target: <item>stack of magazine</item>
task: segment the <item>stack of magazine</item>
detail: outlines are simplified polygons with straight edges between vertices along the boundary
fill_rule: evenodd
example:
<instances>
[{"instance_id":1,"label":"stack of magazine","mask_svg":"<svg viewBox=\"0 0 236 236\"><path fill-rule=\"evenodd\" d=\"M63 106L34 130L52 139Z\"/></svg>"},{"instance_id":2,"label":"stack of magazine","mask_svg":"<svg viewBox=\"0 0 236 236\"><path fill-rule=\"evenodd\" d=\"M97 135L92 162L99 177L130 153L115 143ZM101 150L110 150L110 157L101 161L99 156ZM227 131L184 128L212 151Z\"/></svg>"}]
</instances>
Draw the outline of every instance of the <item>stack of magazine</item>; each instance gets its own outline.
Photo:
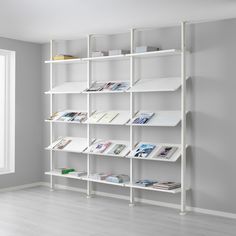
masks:
<instances>
[{"instance_id":1,"label":"stack of magazine","mask_svg":"<svg viewBox=\"0 0 236 236\"><path fill-rule=\"evenodd\" d=\"M154 113L152 112L144 112L137 114L137 115L133 120L132 124L145 124L149 122L150 120L154 115Z\"/></svg>"},{"instance_id":2,"label":"stack of magazine","mask_svg":"<svg viewBox=\"0 0 236 236\"><path fill-rule=\"evenodd\" d=\"M126 91L130 86L129 87L129 82L125 82L119 81L121 82L114 82L110 81L108 82L95 82L91 85L92 86L85 91L89 92L93 92L106 91L111 91L115 92L120 91Z\"/></svg>"},{"instance_id":3,"label":"stack of magazine","mask_svg":"<svg viewBox=\"0 0 236 236\"><path fill-rule=\"evenodd\" d=\"M87 113L85 112L69 111L61 111L53 113L51 117L50 116L48 120L59 121L64 121L66 122L71 121L75 121L81 123L85 121L86 121L87 117Z\"/></svg>"},{"instance_id":4,"label":"stack of magazine","mask_svg":"<svg viewBox=\"0 0 236 236\"><path fill-rule=\"evenodd\" d=\"M168 181L164 182L160 182L153 184L153 185L152 187L156 189L168 190L177 189L175 188L180 188L181 186L181 184L176 182L171 182Z\"/></svg>"}]
</instances>

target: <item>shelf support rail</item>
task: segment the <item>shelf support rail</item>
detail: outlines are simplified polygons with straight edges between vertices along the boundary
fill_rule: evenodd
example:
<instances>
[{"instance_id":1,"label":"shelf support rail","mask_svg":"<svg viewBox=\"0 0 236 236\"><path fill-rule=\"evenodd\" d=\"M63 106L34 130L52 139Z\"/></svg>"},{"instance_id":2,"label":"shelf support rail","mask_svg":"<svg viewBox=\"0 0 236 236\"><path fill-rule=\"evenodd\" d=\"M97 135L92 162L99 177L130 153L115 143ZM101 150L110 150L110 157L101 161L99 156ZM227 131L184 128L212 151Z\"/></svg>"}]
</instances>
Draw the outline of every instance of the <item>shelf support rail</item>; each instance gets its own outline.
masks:
<instances>
[{"instance_id":1,"label":"shelf support rail","mask_svg":"<svg viewBox=\"0 0 236 236\"><path fill-rule=\"evenodd\" d=\"M87 88L89 88L91 84L91 64L90 60L88 60L87 63ZM91 98L89 93L87 93L87 114L88 118L90 117L91 113ZM89 58L91 53L91 35L88 35L87 38L87 57ZM91 172L91 159L89 154L87 154L87 173L88 179ZM92 182L88 180L87 183L87 197L89 198L91 197L92 189ZM91 146L90 145L91 140L90 135L90 126L91 125L87 124L87 147Z\"/></svg>"},{"instance_id":2,"label":"shelf support rail","mask_svg":"<svg viewBox=\"0 0 236 236\"><path fill-rule=\"evenodd\" d=\"M181 93L181 210L180 214L183 215L186 213L186 36L185 34L186 22L181 22L181 88L182 86Z\"/></svg>"},{"instance_id":3,"label":"shelf support rail","mask_svg":"<svg viewBox=\"0 0 236 236\"><path fill-rule=\"evenodd\" d=\"M53 65L54 64L50 63L50 91L52 91L53 85ZM54 94L50 93L50 116L52 116L53 112L53 95ZM50 144L52 144L53 140L53 124L54 123L50 122ZM53 152L54 151L50 150L50 169L51 173L53 169ZM50 60L53 60L53 40L50 40ZM53 190L54 188L53 176L51 174L50 176L50 189Z\"/></svg>"},{"instance_id":4,"label":"shelf support rail","mask_svg":"<svg viewBox=\"0 0 236 236\"><path fill-rule=\"evenodd\" d=\"M134 189L132 188L133 180L133 160L134 159L130 158L130 185L131 183L130 190L130 205L131 207L134 203ZM132 55L130 58L130 87L132 87L134 83L134 59ZM130 92L130 121L133 117L134 113L134 101L133 94L134 93ZM134 37L135 29L131 29L130 34L130 53L132 54L134 51ZM134 149L133 148L134 141L133 132L133 127L131 124L130 129L130 150Z\"/></svg>"}]
</instances>

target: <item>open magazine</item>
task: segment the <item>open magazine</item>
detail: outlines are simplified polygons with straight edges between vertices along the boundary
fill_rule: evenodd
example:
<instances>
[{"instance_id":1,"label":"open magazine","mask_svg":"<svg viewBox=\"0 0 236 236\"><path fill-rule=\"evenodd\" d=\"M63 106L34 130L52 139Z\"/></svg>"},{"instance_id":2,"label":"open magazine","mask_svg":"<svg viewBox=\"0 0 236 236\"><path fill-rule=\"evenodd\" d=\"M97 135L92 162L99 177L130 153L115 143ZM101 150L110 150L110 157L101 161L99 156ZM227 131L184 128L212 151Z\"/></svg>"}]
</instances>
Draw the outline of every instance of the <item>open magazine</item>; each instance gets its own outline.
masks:
<instances>
[{"instance_id":1,"label":"open magazine","mask_svg":"<svg viewBox=\"0 0 236 236\"><path fill-rule=\"evenodd\" d=\"M141 143L140 144L139 143L135 149L131 151L130 156L137 157L148 157L151 152L156 148L156 145L153 144Z\"/></svg>"}]
</instances>

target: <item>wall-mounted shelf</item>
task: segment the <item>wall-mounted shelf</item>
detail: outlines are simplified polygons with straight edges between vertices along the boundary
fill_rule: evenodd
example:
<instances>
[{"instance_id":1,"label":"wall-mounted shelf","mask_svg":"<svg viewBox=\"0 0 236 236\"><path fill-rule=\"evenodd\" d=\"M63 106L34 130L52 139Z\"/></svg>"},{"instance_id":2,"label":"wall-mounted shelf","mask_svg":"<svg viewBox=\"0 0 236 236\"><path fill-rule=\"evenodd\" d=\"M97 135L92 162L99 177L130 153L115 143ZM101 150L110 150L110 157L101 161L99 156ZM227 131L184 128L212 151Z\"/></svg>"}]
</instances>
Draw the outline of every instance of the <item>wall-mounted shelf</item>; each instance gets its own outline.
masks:
<instances>
[{"instance_id":1,"label":"wall-mounted shelf","mask_svg":"<svg viewBox=\"0 0 236 236\"><path fill-rule=\"evenodd\" d=\"M86 88L86 81L81 81L83 82L67 82L53 88L52 90L45 92L45 94L79 94L83 92Z\"/></svg>"},{"instance_id":2,"label":"wall-mounted shelf","mask_svg":"<svg viewBox=\"0 0 236 236\"><path fill-rule=\"evenodd\" d=\"M122 55L95 57L91 57L92 51L91 34L87 39L87 57L65 60L55 61L53 60L45 61L50 67L50 90L45 93L50 95L50 117L54 113L53 94L82 94L86 95L86 102L88 119L82 123L75 121L45 120L50 124L50 144L46 149L50 151L50 171L45 174L50 176L50 188L54 187L53 177L59 177L82 180L87 182L87 195L90 196L92 192L93 183L98 183L128 188L130 191L130 204L134 203L135 189L174 194L181 192L181 212L184 213L186 208L186 79L186 58L185 21L181 25L181 42L180 49L167 49L155 51L139 53L135 53L135 41L135 29L130 30L130 53ZM180 167L181 177L180 182L182 187L170 190L158 189L151 187L145 187L135 184L134 175L135 170L133 162L137 160L158 161L171 162L175 162L181 158ZM129 88L124 91L86 91L86 89L97 90L91 87L94 73L92 69L93 62L105 62L107 61L127 61L129 68L128 74L129 76ZM173 144L169 143L163 144L154 144L152 151L148 155L137 153L135 142L135 126L150 127L176 127L179 123L181 131L181 140L180 144ZM130 181L127 183L114 183L92 178L91 168L93 157L101 157L120 158L128 160L129 164L129 173ZM141 78L137 75L135 59L162 57L164 56L179 56L181 68L180 74L174 77L152 78ZM140 111L136 112L135 96L140 93L167 92L177 91L178 89L181 94L181 105L179 110ZM54 162L54 151L60 151L77 153L78 155L83 154L87 159L87 175L82 177L78 177L72 174L68 174L64 175L59 173L53 172ZM91 134L94 125L107 125L112 126L108 129L112 129L114 125L121 126L125 126L129 132L129 141L111 140L113 146L109 146L105 151L99 152L91 151L91 147L98 139L92 139ZM78 82L66 82L60 85L53 87L54 81L54 64L82 64L86 65L86 81ZM93 94L124 94L128 95L129 110L93 111L92 102ZM86 138L70 137L64 137L72 141L62 149L56 149L53 147L61 140L53 141L54 133L54 123L79 124L85 124L87 128ZM114 145L120 143L126 144L125 150L118 155L114 155L110 153ZM175 152L173 152L171 158L163 155L161 149L159 149L161 145L165 145L167 149L171 146ZM136 120L137 124L132 122L142 113L150 113L142 119L148 121L142 125L142 121ZM50 58L53 59L53 41L51 41L50 48ZM109 117L102 116L98 118L101 113L109 113ZM155 132L156 129L150 129L150 132ZM144 63L140 59L137 63ZM105 66L110 66L108 62ZM95 68L100 65L95 64ZM93 96L97 99L98 96Z\"/></svg>"}]
</instances>

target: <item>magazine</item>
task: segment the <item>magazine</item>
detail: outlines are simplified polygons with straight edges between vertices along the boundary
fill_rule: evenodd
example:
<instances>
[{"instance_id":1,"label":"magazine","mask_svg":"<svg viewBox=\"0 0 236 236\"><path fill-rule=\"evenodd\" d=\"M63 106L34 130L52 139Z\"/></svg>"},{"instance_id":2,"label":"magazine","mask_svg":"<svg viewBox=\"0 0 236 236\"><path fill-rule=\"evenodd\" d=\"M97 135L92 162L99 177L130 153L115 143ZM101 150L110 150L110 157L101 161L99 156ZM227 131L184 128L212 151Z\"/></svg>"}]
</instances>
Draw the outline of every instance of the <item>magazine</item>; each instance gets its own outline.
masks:
<instances>
[{"instance_id":1,"label":"magazine","mask_svg":"<svg viewBox=\"0 0 236 236\"><path fill-rule=\"evenodd\" d=\"M64 121L73 121L73 118L79 113L77 112L66 112L57 120Z\"/></svg>"},{"instance_id":2,"label":"magazine","mask_svg":"<svg viewBox=\"0 0 236 236\"><path fill-rule=\"evenodd\" d=\"M161 182L153 184L153 188L159 189L168 190L179 188L181 187L181 184L180 183L165 181L167 182Z\"/></svg>"},{"instance_id":3,"label":"magazine","mask_svg":"<svg viewBox=\"0 0 236 236\"><path fill-rule=\"evenodd\" d=\"M153 112L143 113L145 112L138 114L136 118L134 119L132 123L135 124L144 124L148 122L154 115L154 114Z\"/></svg>"},{"instance_id":4,"label":"magazine","mask_svg":"<svg viewBox=\"0 0 236 236\"><path fill-rule=\"evenodd\" d=\"M132 151L130 155L130 156L139 157L148 157L149 154L155 149L156 145L152 144L151 144L142 143L138 144L137 148Z\"/></svg>"},{"instance_id":5,"label":"magazine","mask_svg":"<svg viewBox=\"0 0 236 236\"><path fill-rule=\"evenodd\" d=\"M176 147L166 146L162 146L158 151L155 158L164 159L170 159L175 152L176 152L178 148Z\"/></svg>"},{"instance_id":6,"label":"magazine","mask_svg":"<svg viewBox=\"0 0 236 236\"><path fill-rule=\"evenodd\" d=\"M93 113L89 119L89 122L94 123L98 122L102 117L106 115L106 113L104 112L95 112L94 115Z\"/></svg>"},{"instance_id":7,"label":"magazine","mask_svg":"<svg viewBox=\"0 0 236 236\"><path fill-rule=\"evenodd\" d=\"M140 180L135 183L136 185L146 187L151 186L156 183L158 182L154 180L143 179L145 180Z\"/></svg>"},{"instance_id":8,"label":"magazine","mask_svg":"<svg viewBox=\"0 0 236 236\"><path fill-rule=\"evenodd\" d=\"M87 172L85 171L73 171L75 172L71 172L70 175L72 175L78 177L86 176L87 174Z\"/></svg>"},{"instance_id":9,"label":"magazine","mask_svg":"<svg viewBox=\"0 0 236 236\"><path fill-rule=\"evenodd\" d=\"M89 176L91 179L100 180L104 180L111 174L105 173L96 173L92 174Z\"/></svg>"},{"instance_id":10,"label":"magazine","mask_svg":"<svg viewBox=\"0 0 236 236\"><path fill-rule=\"evenodd\" d=\"M106 181L114 183L124 183L129 181L130 180L129 176L124 174L119 174L121 175L109 175L106 179Z\"/></svg>"},{"instance_id":11,"label":"magazine","mask_svg":"<svg viewBox=\"0 0 236 236\"><path fill-rule=\"evenodd\" d=\"M103 153L111 144L111 142L109 141L105 141L101 140L99 141L95 141L90 148L89 152L98 153Z\"/></svg>"},{"instance_id":12,"label":"magazine","mask_svg":"<svg viewBox=\"0 0 236 236\"><path fill-rule=\"evenodd\" d=\"M103 91L112 91L114 86L116 85L116 82L110 82L106 83L103 89Z\"/></svg>"},{"instance_id":13,"label":"magazine","mask_svg":"<svg viewBox=\"0 0 236 236\"><path fill-rule=\"evenodd\" d=\"M87 118L87 113L85 112L81 112L77 113L73 118L73 121L76 121L81 123L84 122Z\"/></svg>"},{"instance_id":14,"label":"magazine","mask_svg":"<svg viewBox=\"0 0 236 236\"><path fill-rule=\"evenodd\" d=\"M53 148L54 149L63 149L73 140L64 138L60 140Z\"/></svg>"},{"instance_id":15,"label":"magazine","mask_svg":"<svg viewBox=\"0 0 236 236\"><path fill-rule=\"evenodd\" d=\"M130 86L129 87L129 82L118 82L120 83L116 83L112 88L113 91L123 91L127 90Z\"/></svg>"},{"instance_id":16,"label":"magazine","mask_svg":"<svg viewBox=\"0 0 236 236\"><path fill-rule=\"evenodd\" d=\"M104 123L109 123L119 115L119 113L117 112L107 112L99 121L99 122Z\"/></svg>"},{"instance_id":17,"label":"magazine","mask_svg":"<svg viewBox=\"0 0 236 236\"><path fill-rule=\"evenodd\" d=\"M126 147L126 145L122 144L115 144L115 145L108 153L108 154L113 155L119 155Z\"/></svg>"},{"instance_id":18,"label":"magazine","mask_svg":"<svg viewBox=\"0 0 236 236\"><path fill-rule=\"evenodd\" d=\"M62 111L60 112L55 112L47 119L50 120L57 120L66 112Z\"/></svg>"},{"instance_id":19,"label":"magazine","mask_svg":"<svg viewBox=\"0 0 236 236\"><path fill-rule=\"evenodd\" d=\"M85 91L99 91L103 90L103 89L106 84L107 83L101 82L94 82L90 88Z\"/></svg>"}]
</instances>

